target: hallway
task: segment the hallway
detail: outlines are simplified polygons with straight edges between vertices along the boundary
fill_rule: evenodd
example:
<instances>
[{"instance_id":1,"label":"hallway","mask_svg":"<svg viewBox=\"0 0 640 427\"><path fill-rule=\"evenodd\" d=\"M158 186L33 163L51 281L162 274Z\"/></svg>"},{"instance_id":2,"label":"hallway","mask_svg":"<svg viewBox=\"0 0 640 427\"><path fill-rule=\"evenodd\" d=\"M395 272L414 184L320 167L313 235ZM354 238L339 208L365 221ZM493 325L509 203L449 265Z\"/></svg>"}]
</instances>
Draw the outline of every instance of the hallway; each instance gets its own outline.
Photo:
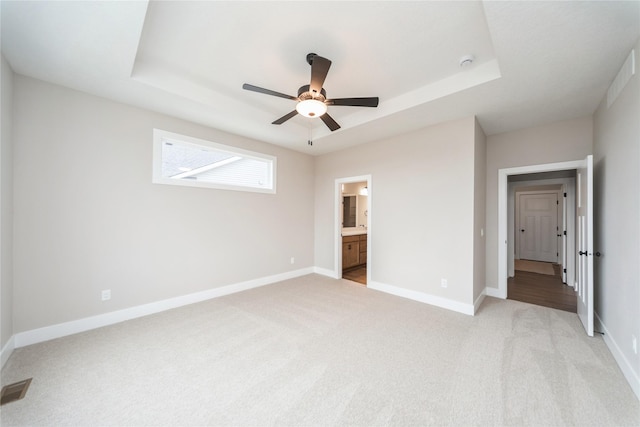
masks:
<instances>
[{"instance_id":1,"label":"hallway","mask_svg":"<svg viewBox=\"0 0 640 427\"><path fill-rule=\"evenodd\" d=\"M555 275L549 275L517 270L515 272L515 276L508 279L508 294L506 298L538 305L562 310L575 313L577 310L577 303L576 294L573 288L563 283L559 264L552 264Z\"/></svg>"}]
</instances>

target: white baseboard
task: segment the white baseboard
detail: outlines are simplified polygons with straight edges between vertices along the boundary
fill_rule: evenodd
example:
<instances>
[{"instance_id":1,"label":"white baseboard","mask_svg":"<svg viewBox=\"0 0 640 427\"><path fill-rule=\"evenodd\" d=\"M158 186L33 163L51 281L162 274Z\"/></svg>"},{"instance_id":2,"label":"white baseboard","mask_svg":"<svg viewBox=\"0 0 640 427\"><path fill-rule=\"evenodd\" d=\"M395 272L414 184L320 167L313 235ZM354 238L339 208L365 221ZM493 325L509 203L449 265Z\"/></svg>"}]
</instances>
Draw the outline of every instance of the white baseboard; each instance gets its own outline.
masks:
<instances>
[{"instance_id":1,"label":"white baseboard","mask_svg":"<svg viewBox=\"0 0 640 427\"><path fill-rule=\"evenodd\" d=\"M11 355L13 351L15 348L15 336L11 336L10 338L2 349L0 353L0 368L4 367L5 364Z\"/></svg>"},{"instance_id":2,"label":"white baseboard","mask_svg":"<svg viewBox=\"0 0 640 427\"><path fill-rule=\"evenodd\" d=\"M470 304L467 304L441 297L435 296L417 291L410 290L373 281L367 285L368 288L406 298L425 303L450 310L469 315L474 315L474 306Z\"/></svg>"},{"instance_id":3,"label":"white baseboard","mask_svg":"<svg viewBox=\"0 0 640 427\"><path fill-rule=\"evenodd\" d=\"M473 315L475 315L479 309L480 306L484 300L486 295L486 288L485 288L475 301L474 304L473 311Z\"/></svg>"},{"instance_id":4,"label":"white baseboard","mask_svg":"<svg viewBox=\"0 0 640 427\"><path fill-rule=\"evenodd\" d=\"M331 270L319 267L313 267L313 272L321 275L336 279L340 279L341 275L336 274L335 270Z\"/></svg>"},{"instance_id":5,"label":"white baseboard","mask_svg":"<svg viewBox=\"0 0 640 427\"><path fill-rule=\"evenodd\" d=\"M486 296L498 298L502 299L506 299L506 295L503 295L499 288L486 286L485 288L485 292Z\"/></svg>"},{"instance_id":6,"label":"white baseboard","mask_svg":"<svg viewBox=\"0 0 640 427\"><path fill-rule=\"evenodd\" d=\"M15 348L21 347L110 325L179 307L270 284L313 273L314 267L306 268L256 279L177 297L94 316L54 325L15 334L12 338ZM5 356L3 348L3 361Z\"/></svg>"},{"instance_id":7,"label":"white baseboard","mask_svg":"<svg viewBox=\"0 0 640 427\"><path fill-rule=\"evenodd\" d=\"M612 335L596 312L594 315L595 323L594 328L604 333L603 338L605 343L609 349L621 370L625 378L630 385L638 400L640 400L640 378L637 372L635 372L629 360L626 358Z\"/></svg>"}]
</instances>

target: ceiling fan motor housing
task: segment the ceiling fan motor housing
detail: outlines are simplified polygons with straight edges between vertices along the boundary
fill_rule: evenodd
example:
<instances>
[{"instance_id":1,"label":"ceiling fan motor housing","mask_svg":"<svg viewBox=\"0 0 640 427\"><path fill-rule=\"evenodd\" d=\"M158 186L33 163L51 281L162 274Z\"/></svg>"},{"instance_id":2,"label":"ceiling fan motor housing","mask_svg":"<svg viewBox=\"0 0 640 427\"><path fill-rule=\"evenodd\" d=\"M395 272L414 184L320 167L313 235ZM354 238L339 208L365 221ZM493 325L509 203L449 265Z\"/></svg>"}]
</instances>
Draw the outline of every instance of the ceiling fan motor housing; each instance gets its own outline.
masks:
<instances>
[{"instance_id":1,"label":"ceiling fan motor housing","mask_svg":"<svg viewBox=\"0 0 640 427\"><path fill-rule=\"evenodd\" d=\"M326 91L323 89L321 89L321 92L314 97L310 90L310 85L304 85L299 88L298 93L298 100L302 101L310 99L315 99L323 103L326 99Z\"/></svg>"}]
</instances>

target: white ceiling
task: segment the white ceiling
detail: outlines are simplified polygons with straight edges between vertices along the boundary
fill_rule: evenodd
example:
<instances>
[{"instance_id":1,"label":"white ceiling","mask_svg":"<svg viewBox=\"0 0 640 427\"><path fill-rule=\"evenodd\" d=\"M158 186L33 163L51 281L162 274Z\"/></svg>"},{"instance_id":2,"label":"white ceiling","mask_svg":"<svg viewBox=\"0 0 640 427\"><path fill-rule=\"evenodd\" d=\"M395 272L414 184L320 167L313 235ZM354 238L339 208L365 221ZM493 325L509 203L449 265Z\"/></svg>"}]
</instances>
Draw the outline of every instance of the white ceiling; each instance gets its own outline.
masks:
<instances>
[{"instance_id":1,"label":"white ceiling","mask_svg":"<svg viewBox=\"0 0 640 427\"><path fill-rule=\"evenodd\" d=\"M2 51L14 72L311 154L320 154L406 132L447 120L476 115L487 135L592 114L640 35L640 1L538 2L427 2L413 1L297 2L245 1L179 2L114 1L102 2L19 2L1 1ZM312 51L333 61L324 86L329 98L380 96L379 108L329 106L329 113L343 128L331 133L320 120L297 116L278 127L270 122L295 109L294 101L242 90L243 82L296 96L299 87L309 83L310 69L304 58ZM477 59L469 67L459 67L460 58L469 53ZM306 145L311 133L314 145Z\"/></svg>"}]
</instances>

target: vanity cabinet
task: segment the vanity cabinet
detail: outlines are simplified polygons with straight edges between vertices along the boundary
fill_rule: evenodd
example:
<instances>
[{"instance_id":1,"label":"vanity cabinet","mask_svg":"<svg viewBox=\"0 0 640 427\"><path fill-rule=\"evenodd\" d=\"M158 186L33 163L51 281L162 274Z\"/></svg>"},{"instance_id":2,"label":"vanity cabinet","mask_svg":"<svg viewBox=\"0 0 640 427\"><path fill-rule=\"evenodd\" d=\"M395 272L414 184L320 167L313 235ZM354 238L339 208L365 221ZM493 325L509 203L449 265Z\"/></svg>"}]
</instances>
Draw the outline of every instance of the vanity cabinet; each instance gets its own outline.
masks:
<instances>
[{"instance_id":1,"label":"vanity cabinet","mask_svg":"<svg viewBox=\"0 0 640 427\"><path fill-rule=\"evenodd\" d=\"M355 266L359 264L359 255L360 251L359 246L359 236L344 236L342 240L342 268L345 269Z\"/></svg>"},{"instance_id":2,"label":"vanity cabinet","mask_svg":"<svg viewBox=\"0 0 640 427\"><path fill-rule=\"evenodd\" d=\"M357 236L359 237L359 265L363 265L367 263L367 234Z\"/></svg>"},{"instance_id":3,"label":"vanity cabinet","mask_svg":"<svg viewBox=\"0 0 640 427\"><path fill-rule=\"evenodd\" d=\"M342 241L342 266L343 270L360 265L366 264L367 258L367 237L366 233L361 235L343 236Z\"/></svg>"}]
</instances>

